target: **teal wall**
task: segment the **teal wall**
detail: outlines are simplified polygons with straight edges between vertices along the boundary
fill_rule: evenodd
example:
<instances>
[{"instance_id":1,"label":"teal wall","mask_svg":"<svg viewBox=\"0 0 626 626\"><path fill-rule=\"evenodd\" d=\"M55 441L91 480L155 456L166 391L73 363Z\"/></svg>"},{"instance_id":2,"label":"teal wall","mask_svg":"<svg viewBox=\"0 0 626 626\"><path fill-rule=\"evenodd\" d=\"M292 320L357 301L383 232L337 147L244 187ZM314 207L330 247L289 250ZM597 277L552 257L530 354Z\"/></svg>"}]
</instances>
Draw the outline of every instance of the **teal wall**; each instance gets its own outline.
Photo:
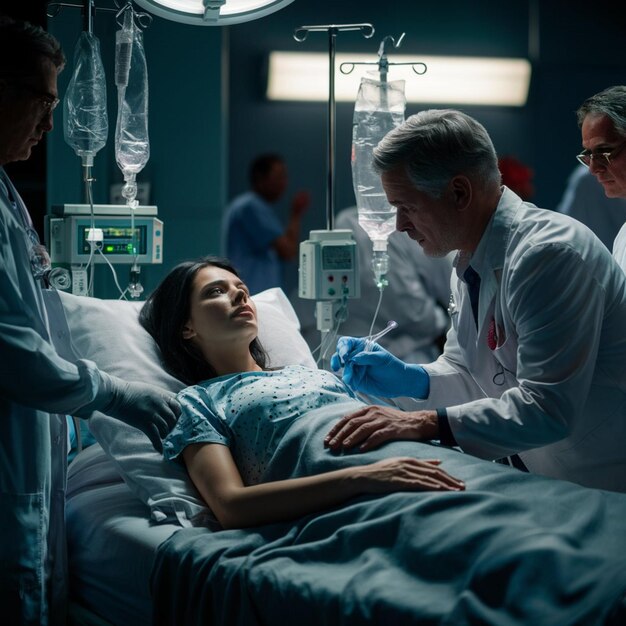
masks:
<instances>
[{"instance_id":1,"label":"teal wall","mask_svg":"<svg viewBox=\"0 0 626 626\"><path fill-rule=\"evenodd\" d=\"M151 157L146 167L138 176L138 181L151 182L151 203L158 206L160 219L164 222L164 265L142 266L142 279L146 292L150 292L173 265L187 258L219 251L219 232L225 195L227 115L223 94L227 94L227 31L219 28L202 28L179 24L156 17L143 35L149 76L149 129ZM115 161L114 134L117 111L115 86L113 82L115 32L117 28L113 13L97 12L93 33L100 39L103 62L107 76L109 131L107 145L96 155L94 165L94 203L109 204L109 185L124 180ZM60 105L55 114L56 131L49 135L47 180L49 205L84 202L81 161L64 141L62 111ZM59 79L59 92L64 94L73 70L73 51L82 27L80 10L64 9L59 16L50 19L48 29L61 41L69 62ZM95 295L102 297L117 297L110 269L99 265L96 269ZM123 289L128 282L128 267L119 265L118 278Z\"/></svg>"}]
</instances>

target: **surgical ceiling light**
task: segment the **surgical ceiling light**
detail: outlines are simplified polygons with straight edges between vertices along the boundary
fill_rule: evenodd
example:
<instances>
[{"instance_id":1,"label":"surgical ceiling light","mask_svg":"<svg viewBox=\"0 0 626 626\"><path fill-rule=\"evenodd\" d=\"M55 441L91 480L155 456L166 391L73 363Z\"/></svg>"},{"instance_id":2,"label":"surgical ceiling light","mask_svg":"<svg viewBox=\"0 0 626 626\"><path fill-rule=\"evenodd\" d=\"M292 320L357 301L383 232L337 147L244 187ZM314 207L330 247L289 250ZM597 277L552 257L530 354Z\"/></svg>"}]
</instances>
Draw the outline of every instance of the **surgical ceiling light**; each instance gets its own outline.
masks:
<instances>
[{"instance_id":1,"label":"surgical ceiling light","mask_svg":"<svg viewBox=\"0 0 626 626\"><path fill-rule=\"evenodd\" d=\"M163 18L183 23L208 26L219 26L240 23L263 17L281 9L290 4L294 0L134 0L138 5L156 15Z\"/></svg>"},{"instance_id":2,"label":"surgical ceiling light","mask_svg":"<svg viewBox=\"0 0 626 626\"><path fill-rule=\"evenodd\" d=\"M406 100L413 103L518 106L526 105L531 75L531 66L528 60L521 58L494 58L482 57L399 55L393 54L393 62L408 64L390 68L390 80L406 80ZM267 97L271 100L312 101L325 101L328 97L328 64L327 55L323 53L303 53L276 51L270 53ZM336 68L342 70L335 73L335 96L337 101L354 102L359 89L362 72L350 71L352 65L358 62L377 62L378 56L350 53L336 54ZM428 71L419 75L413 71L411 64L417 59L427 65Z\"/></svg>"}]
</instances>

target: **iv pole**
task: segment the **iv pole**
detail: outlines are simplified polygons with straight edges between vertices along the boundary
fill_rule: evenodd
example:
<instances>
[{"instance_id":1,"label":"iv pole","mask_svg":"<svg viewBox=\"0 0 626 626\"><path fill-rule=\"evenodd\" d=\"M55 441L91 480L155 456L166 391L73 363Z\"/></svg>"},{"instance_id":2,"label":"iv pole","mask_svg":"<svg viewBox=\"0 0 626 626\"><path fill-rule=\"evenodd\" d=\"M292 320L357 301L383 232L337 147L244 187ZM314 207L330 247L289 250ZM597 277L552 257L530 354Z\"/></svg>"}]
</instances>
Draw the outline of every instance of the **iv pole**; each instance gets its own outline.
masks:
<instances>
[{"instance_id":1,"label":"iv pole","mask_svg":"<svg viewBox=\"0 0 626 626\"><path fill-rule=\"evenodd\" d=\"M374 33L374 27L366 22L361 24L319 25L302 26L294 30L293 36L296 41L304 42L310 32L328 32L329 68L328 128L327 156L328 169L327 178L327 230L333 230L334 224L335 190L335 143L336 139L335 102L335 57L336 39L338 32L360 30L365 38L371 38Z\"/></svg>"},{"instance_id":2,"label":"iv pole","mask_svg":"<svg viewBox=\"0 0 626 626\"><path fill-rule=\"evenodd\" d=\"M316 310L317 328L321 332L320 355L318 361L324 365L327 360L327 351L336 335L339 325L347 315L347 297L358 297L356 246L351 236L344 235L347 231L333 231L335 196L335 144L336 132L335 109L335 51L337 34L342 31L358 30L362 32L365 38L369 38L375 33L372 24L345 24L341 25L316 25L302 26L294 30L294 39L302 43L307 37L309 32L328 32L329 68L328 127L327 158L328 167L327 180L327 231L311 231L311 241L301 242L300 251L301 258L300 275L300 296L316 300ZM311 269L302 273L302 266L309 267L313 258L317 258L313 250L321 250L321 241L328 243L332 241L343 245L351 259L351 266L349 271L353 271L354 284L348 286L349 279L347 273L341 278L343 285L320 288L315 279L312 286L303 275L311 276L315 272ZM329 282L335 280L333 275L328 277ZM312 261L312 266L317 266L320 262ZM306 250L303 255L303 245Z\"/></svg>"},{"instance_id":3,"label":"iv pole","mask_svg":"<svg viewBox=\"0 0 626 626\"><path fill-rule=\"evenodd\" d=\"M351 73L356 65L377 65L380 77L380 83L387 83L387 77L390 66L411 65L414 72L418 75L422 75L426 73L427 69L427 65L423 62L389 62L386 51L386 47L389 42L394 49L399 48L406 33L402 33L397 41L391 36L387 36L382 40L377 53L379 60L375 62L345 62L340 65L340 72L346 75Z\"/></svg>"}]
</instances>

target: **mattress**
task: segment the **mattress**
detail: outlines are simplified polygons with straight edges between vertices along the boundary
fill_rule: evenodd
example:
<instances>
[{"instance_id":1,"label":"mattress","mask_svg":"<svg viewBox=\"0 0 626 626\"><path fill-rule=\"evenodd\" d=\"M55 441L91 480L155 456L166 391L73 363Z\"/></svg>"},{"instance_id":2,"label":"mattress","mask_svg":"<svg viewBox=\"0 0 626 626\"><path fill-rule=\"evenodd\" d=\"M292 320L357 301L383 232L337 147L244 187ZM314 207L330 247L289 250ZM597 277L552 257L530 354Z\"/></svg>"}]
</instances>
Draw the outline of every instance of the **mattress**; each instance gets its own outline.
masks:
<instances>
[{"instance_id":1,"label":"mattress","mask_svg":"<svg viewBox=\"0 0 626 626\"><path fill-rule=\"evenodd\" d=\"M113 464L99 445L94 445L81 452L71 464L68 473L68 492L66 510L68 542L71 600L115 625L150 624L152 617L152 604L149 581L157 547L181 527L174 524L155 524L150 521L149 509L131 492L117 472Z\"/></svg>"}]
</instances>

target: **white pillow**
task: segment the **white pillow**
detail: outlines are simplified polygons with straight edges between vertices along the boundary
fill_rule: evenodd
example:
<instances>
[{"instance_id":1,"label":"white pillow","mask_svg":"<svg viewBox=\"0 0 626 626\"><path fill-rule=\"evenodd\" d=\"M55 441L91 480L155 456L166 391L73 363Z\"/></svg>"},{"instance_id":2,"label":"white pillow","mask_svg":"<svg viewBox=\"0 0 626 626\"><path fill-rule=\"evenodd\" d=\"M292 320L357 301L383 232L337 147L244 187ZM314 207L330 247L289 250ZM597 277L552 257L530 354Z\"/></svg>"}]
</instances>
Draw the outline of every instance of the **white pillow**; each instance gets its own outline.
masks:
<instances>
[{"instance_id":1,"label":"white pillow","mask_svg":"<svg viewBox=\"0 0 626 626\"><path fill-rule=\"evenodd\" d=\"M156 343L138 322L138 313L143 303L118 300L106 300L74 295L64 292L47 293L49 311L55 311L54 300L59 297L67 325L64 332L60 325L64 321L55 319L52 324L57 345L68 333L75 356L94 361L102 370L130 381L147 382L177 393L186 386L164 370ZM190 525L193 517L208 511L181 464L167 461L156 451L144 433L97 411L89 420L90 429L107 454L112 458L128 486L151 510L153 520L157 522L177 521L184 526ZM298 364L315 368L316 364L308 346L300 334L297 316L282 290L274 288L252 296L258 310L260 341L268 354L271 367ZM61 347L58 351L69 354L69 346Z\"/></svg>"}]
</instances>

